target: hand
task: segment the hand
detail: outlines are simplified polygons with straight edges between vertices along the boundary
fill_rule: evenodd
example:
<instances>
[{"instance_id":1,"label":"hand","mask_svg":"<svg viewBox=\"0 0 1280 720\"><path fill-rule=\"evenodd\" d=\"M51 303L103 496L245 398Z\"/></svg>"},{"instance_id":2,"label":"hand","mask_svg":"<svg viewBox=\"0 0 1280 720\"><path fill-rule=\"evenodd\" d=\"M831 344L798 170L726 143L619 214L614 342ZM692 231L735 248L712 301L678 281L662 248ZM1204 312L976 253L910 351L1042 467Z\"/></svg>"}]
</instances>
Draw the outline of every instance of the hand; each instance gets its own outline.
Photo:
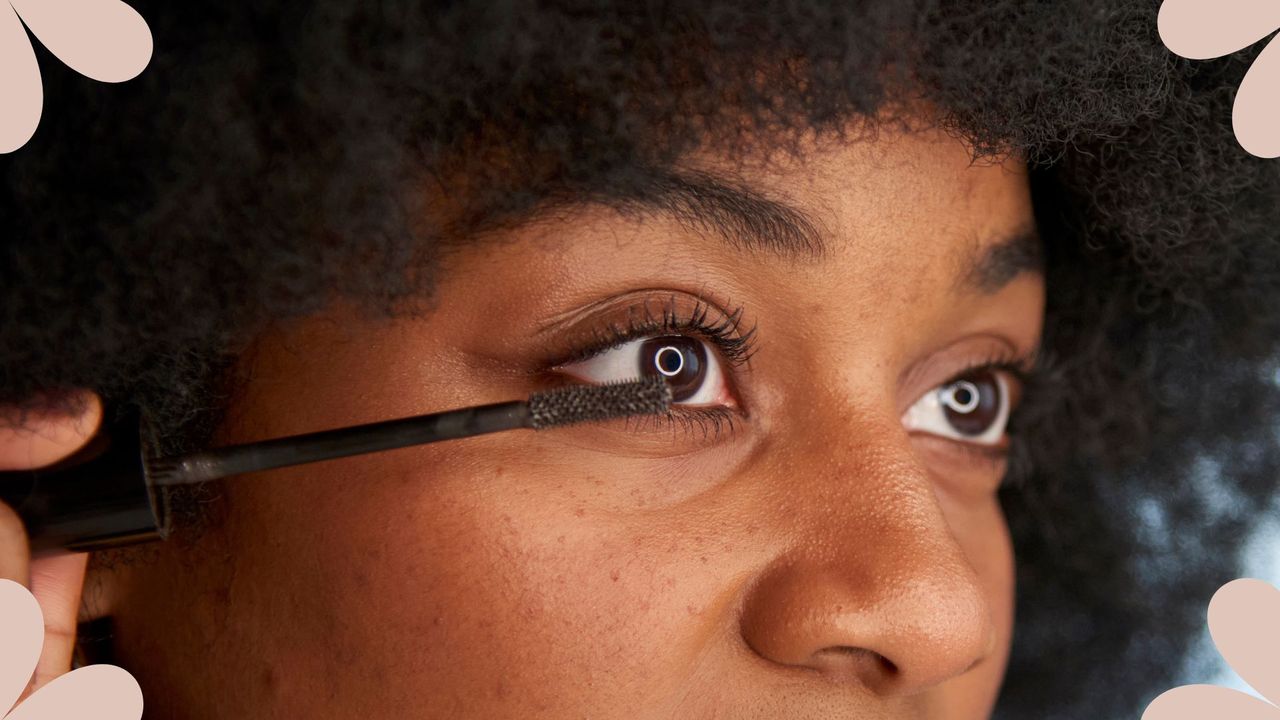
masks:
<instances>
[{"instance_id":1,"label":"hand","mask_svg":"<svg viewBox=\"0 0 1280 720\"><path fill-rule=\"evenodd\" d=\"M69 671L73 655L77 620L88 557L88 553L61 553L32 560L25 530L19 517L10 507L0 502L0 577L20 582L32 592L43 612L45 627L44 645L36 670L21 698L26 697L53 679ZM102 404L95 394L87 393L83 411L77 415L30 412L18 428L0 421L0 470L34 469L52 464L76 451L95 433L102 418ZM14 417L0 408L0 418Z\"/></svg>"}]
</instances>

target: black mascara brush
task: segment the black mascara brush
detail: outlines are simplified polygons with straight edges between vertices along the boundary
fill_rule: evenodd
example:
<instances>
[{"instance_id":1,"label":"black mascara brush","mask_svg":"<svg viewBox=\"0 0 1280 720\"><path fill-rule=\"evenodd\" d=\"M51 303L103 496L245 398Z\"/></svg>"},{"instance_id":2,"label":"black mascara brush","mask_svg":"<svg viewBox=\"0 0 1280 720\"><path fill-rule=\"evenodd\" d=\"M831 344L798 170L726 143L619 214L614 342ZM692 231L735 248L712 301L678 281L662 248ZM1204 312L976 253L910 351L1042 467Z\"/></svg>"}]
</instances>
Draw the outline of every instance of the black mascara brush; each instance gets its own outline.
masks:
<instances>
[{"instance_id":1,"label":"black mascara brush","mask_svg":"<svg viewBox=\"0 0 1280 720\"><path fill-rule=\"evenodd\" d=\"M531 395L527 401L512 401L330 430L158 459L151 458L142 446L138 422L124 423L107 433L99 433L84 449L59 464L38 471L0 472L0 500L13 508L24 521L33 553L60 549L87 551L166 538L170 526L163 487L199 483L241 474L502 431L526 428L538 430L573 424L666 412L671 401L671 390L660 375L639 380L605 385L574 385Z\"/></svg>"}]
</instances>

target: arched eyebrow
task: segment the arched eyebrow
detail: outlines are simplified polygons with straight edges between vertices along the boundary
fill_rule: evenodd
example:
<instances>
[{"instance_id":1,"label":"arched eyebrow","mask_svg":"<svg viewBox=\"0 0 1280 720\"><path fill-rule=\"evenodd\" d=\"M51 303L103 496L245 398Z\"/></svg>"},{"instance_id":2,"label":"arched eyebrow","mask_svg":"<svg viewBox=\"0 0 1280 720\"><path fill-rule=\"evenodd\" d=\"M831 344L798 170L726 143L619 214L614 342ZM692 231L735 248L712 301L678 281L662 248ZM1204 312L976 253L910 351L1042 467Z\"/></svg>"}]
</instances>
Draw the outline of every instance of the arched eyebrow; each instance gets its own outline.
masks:
<instances>
[{"instance_id":1,"label":"arched eyebrow","mask_svg":"<svg viewBox=\"0 0 1280 720\"><path fill-rule=\"evenodd\" d=\"M961 275L961 289L973 289L985 294L994 294L1007 285L1015 278L1025 272L1043 272L1044 258L1043 243L1034 225L1020 229L1008 236L986 245L979 255L972 259L967 272Z\"/></svg>"},{"instance_id":2,"label":"arched eyebrow","mask_svg":"<svg viewBox=\"0 0 1280 720\"><path fill-rule=\"evenodd\" d=\"M622 213L643 215L657 213L669 217L696 232L714 234L739 250L764 252L791 261L819 258L826 253L827 247L816 223L803 211L783 202L768 197L750 188L704 172L656 172L647 173L610 190L604 202Z\"/></svg>"},{"instance_id":3,"label":"arched eyebrow","mask_svg":"<svg viewBox=\"0 0 1280 720\"><path fill-rule=\"evenodd\" d=\"M770 198L748 187L705 172L659 172L644 173L639 179L611 188L603 201L622 213L643 215L657 213L673 219L696 232L713 234L739 250L766 253L787 261L818 260L829 251L819 224L802 210L778 199ZM957 275L957 289L994 294L1023 272L1043 270L1042 243L1034 227L1030 226L985 244L978 254L967 259Z\"/></svg>"}]
</instances>

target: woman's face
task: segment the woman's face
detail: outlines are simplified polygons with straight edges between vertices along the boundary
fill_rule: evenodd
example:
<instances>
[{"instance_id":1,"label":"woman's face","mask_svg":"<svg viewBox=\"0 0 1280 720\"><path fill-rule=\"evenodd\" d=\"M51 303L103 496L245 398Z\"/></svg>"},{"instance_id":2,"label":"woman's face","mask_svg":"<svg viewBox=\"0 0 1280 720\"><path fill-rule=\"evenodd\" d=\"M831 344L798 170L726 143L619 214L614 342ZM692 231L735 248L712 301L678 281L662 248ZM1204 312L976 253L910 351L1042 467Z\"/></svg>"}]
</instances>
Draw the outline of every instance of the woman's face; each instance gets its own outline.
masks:
<instances>
[{"instance_id":1,"label":"woman's face","mask_svg":"<svg viewBox=\"0 0 1280 720\"><path fill-rule=\"evenodd\" d=\"M524 225L477 239L445 261L429 314L385 322L338 309L266 336L246 362L251 375L221 440L239 442L512 399L561 383L621 380L662 366L681 401L669 418L498 434L240 477L224 483L225 519L191 547L164 546L152 562L120 565L104 574L99 600L116 618L118 661L137 675L156 717L709 718L981 718L992 708L1007 658L1013 607L1012 552L996 492L1004 471L1004 416L1020 391L1014 371L1038 346L1044 293L1025 169L1018 163L971 165L964 145L940 132L882 133L876 139L809 147L798 159L741 165L711 156L698 158L627 201L624 211L593 205L560 208Z\"/></svg>"}]
</instances>

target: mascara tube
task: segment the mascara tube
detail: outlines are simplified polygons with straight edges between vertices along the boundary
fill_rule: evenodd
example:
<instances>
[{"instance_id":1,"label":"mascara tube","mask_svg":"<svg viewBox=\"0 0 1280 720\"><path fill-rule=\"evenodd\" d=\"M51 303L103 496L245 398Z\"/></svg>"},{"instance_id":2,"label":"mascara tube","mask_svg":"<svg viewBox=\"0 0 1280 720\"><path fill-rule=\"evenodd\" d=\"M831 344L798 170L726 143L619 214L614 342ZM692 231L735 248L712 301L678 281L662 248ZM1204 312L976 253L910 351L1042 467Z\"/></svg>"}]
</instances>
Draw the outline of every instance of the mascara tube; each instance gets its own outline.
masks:
<instances>
[{"instance_id":1,"label":"mascara tube","mask_svg":"<svg viewBox=\"0 0 1280 720\"><path fill-rule=\"evenodd\" d=\"M11 471L0 473L0 501L14 509L24 523L33 556L61 549L73 551L97 550L166 538L169 530L169 519L161 494L151 481L138 415L131 412L97 433L83 448L55 465L31 471Z\"/></svg>"}]
</instances>

